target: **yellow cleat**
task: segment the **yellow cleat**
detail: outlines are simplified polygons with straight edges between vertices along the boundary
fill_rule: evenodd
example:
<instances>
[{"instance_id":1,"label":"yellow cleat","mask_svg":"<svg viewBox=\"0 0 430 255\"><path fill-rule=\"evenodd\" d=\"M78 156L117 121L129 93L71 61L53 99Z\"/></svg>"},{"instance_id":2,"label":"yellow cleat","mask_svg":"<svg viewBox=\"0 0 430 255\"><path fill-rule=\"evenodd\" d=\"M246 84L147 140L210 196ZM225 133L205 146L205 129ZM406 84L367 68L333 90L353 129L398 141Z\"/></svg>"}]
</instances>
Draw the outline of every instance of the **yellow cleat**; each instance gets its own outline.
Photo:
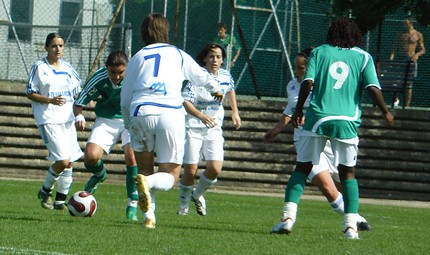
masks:
<instances>
[{"instance_id":1,"label":"yellow cleat","mask_svg":"<svg viewBox=\"0 0 430 255\"><path fill-rule=\"evenodd\" d=\"M140 208L143 212L147 212L149 209L151 202L151 200L150 189L145 176L141 174L138 174L135 178L135 182L137 187L138 193L138 204ZM154 229L155 227L155 222L154 224ZM145 224L146 226L146 221Z\"/></svg>"},{"instance_id":2,"label":"yellow cleat","mask_svg":"<svg viewBox=\"0 0 430 255\"><path fill-rule=\"evenodd\" d=\"M145 228L150 229L155 229L155 223L152 219L148 218L147 218L144 223L145 224L143 224Z\"/></svg>"}]
</instances>

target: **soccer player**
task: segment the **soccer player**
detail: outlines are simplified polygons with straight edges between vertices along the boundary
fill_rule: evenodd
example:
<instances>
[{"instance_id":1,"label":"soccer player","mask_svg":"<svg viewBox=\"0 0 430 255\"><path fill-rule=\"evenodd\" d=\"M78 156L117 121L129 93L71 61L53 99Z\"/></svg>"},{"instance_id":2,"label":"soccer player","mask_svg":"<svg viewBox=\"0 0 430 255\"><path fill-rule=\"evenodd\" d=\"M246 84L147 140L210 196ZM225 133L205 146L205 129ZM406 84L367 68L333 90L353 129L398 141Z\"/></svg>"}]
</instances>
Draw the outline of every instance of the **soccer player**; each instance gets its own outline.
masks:
<instances>
[{"instance_id":1,"label":"soccer player","mask_svg":"<svg viewBox=\"0 0 430 255\"><path fill-rule=\"evenodd\" d=\"M186 133L184 167L184 172L179 183L180 191L180 207L178 211L178 215L187 215L189 211L189 204L191 199L194 202L198 215L206 216L206 202L203 195L210 187L217 182L217 178L221 171L224 157L222 127L224 116L224 108L221 102L216 101L206 89L194 86L190 81L186 86L183 93L184 100L184 106L188 114L186 117ZM225 51L221 45L214 44L207 44L196 57L197 63L219 81L221 89L225 96L229 96L229 100L232 110L232 117L233 125L239 130L241 122L237 106L234 88L234 81L230 73L226 70L221 68L226 55ZM197 187L193 190L195 176L198 169L198 163L203 155L206 162L206 170L201 174Z\"/></svg>"},{"instance_id":2,"label":"soccer player","mask_svg":"<svg viewBox=\"0 0 430 255\"><path fill-rule=\"evenodd\" d=\"M26 87L26 92L27 98L31 100L33 113L37 125L44 143L47 148L49 153L47 159L54 162L49 168L42 187L38 193L38 197L41 201L42 207L47 209L68 210L65 202L73 180L72 175L72 163L82 157L83 153L77 140L77 134L74 124L75 118L73 112L73 105L75 97L81 90L81 79L73 67L67 62L62 59L64 47L64 41L58 33L51 33L46 37L45 46L47 56L36 62L32 67ZM52 203L51 195L56 183L57 183L57 190L54 203Z\"/></svg>"},{"instance_id":3,"label":"soccer player","mask_svg":"<svg viewBox=\"0 0 430 255\"><path fill-rule=\"evenodd\" d=\"M373 101L381 111L388 127L393 126L394 118L385 105L371 55L359 47L362 41L361 32L355 22L344 17L334 19L328 31L327 43L315 48L310 55L305 76L300 88L298 101L294 112L292 116L293 126L303 125L303 130L297 145L297 159L296 168L292 173L285 191L284 206L281 221L271 229L273 233L290 233L296 220L297 209L307 178L313 166L319 163L321 153L326 145L327 141L330 141L334 155L334 161L338 168L344 202L344 211L343 231L345 239L359 239L357 227L357 218L359 203L358 183L355 177L355 167L357 158L358 140L357 130L361 122L361 91L364 87ZM304 119L303 106L312 88L312 97Z\"/></svg>"},{"instance_id":4,"label":"soccer player","mask_svg":"<svg viewBox=\"0 0 430 255\"><path fill-rule=\"evenodd\" d=\"M94 194L98 187L107 177L106 169L102 159L104 153L109 154L114 145L121 139L121 145L124 153L126 168L126 186L128 202L126 210L126 218L132 220L137 220L137 189L133 179L137 174L137 166L133 151L130 145L130 137L129 133L124 127L120 106L120 93L122 88L125 72L128 62L128 56L123 52L118 50L110 53L105 63L105 67L100 68L91 76L76 100L74 106L74 113L76 117L76 126L79 131L85 130L85 119L82 113L83 107L92 101L97 101L94 110L96 115L96 119L88 138L85 150L84 162L85 168L93 174L86 184L84 190L90 193Z\"/></svg>"},{"instance_id":5,"label":"soccer player","mask_svg":"<svg viewBox=\"0 0 430 255\"><path fill-rule=\"evenodd\" d=\"M185 130L185 111L183 107L183 98L181 92L183 80L188 80L197 86L204 86L219 102L224 98L217 81L207 72L201 69L191 56L174 46L169 44L169 32L170 26L166 18L160 14L154 13L145 17L141 26L141 37L146 46L136 53L130 61L126 71L123 88L121 92L121 105L125 126L129 130L131 137L131 143L135 153L139 173L136 179L139 197L138 202L139 206L144 213L144 228L155 229L155 190L170 190L179 178L184 152ZM156 152L158 164L158 172L147 176L143 175L147 170L143 161L145 153Z\"/></svg>"},{"instance_id":6,"label":"soccer player","mask_svg":"<svg viewBox=\"0 0 430 255\"><path fill-rule=\"evenodd\" d=\"M224 23L219 23L217 27L218 31L218 32L217 36L213 39L213 42L222 46L227 53L227 70L229 70L233 67L239 56L241 51L241 49L240 45L237 40L233 35L227 34L227 25ZM233 52L234 52L234 56L232 57Z\"/></svg>"},{"instance_id":7,"label":"soccer player","mask_svg":"<svg viewBox=\"0 0 430 255\"><path fill-rule=\"evenodd\" d=\"M321 153L320 160L318 165L313 166L312 170L308 177L309 181L319 189L324 195L334 211L343 215L344 213L344 205L342 193L338 192L341 188L338 171L333 161L334 156L331 147L330 142L327 142L323 152ZM276 125L264 135L263 140L267 143L273 142L276 136L281 132L290 121L292 115L297 103L300 84L303 80L310 53L314 47L308 47L300 52L296 57L294 63L294 70L295 78L288 82L286 90L288 101L283 113ZM370 227L365 218L357 214L357 225L359 230L370 230ZM297 145L302 129L301 125L300 127L294 129L294 144ZM311 96L309 95L303 107L308 108ZM275 227L274 232L278 232Z\"/></svg>"}]
</instances>

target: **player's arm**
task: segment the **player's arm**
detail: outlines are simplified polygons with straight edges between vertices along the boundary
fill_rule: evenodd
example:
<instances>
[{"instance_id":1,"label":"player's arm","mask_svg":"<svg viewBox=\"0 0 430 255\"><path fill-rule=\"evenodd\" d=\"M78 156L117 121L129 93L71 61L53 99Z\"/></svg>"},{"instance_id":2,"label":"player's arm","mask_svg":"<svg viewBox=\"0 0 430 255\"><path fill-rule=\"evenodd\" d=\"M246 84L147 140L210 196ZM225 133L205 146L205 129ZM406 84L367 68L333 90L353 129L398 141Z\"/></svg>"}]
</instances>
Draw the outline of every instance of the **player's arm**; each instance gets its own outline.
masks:
<instances>
[{"instance_id":1,"label":"player's arm","mask_svg":"<svg viewBox=\"0 0 430 255\"><path fill-rule=\"evenodd\" d=\"M420 51L419 51L412 57L412 61L416 62L420 56L421 56L425 54L425 50L424 41L422 34L419 32L418 31L419 37L418 46L419 44Z\"/></svg>"},{"instance_id":2,"label":"player's arm","mask_svg":"<svg viewBox=\"0 0 430 255\"><path fill-rule=\"evenodd\" d=\"M85 127L85 122L86 124L85 118L82 113L83 111L83 106L81 105L77 105L75 102L73 105L73 110L75 117L75 126L78 131L83 131Z\"/></svg>"},{"instance_id":3,"label":"player's arm","mask_svg":"<svg viewBox=\"0 0 430 255\"><path fill-rule=\"evenodd\" d=\"M392 114L388 110L386 106L384 101L383 96L379 88L375 86L368 86L366 89L369 96L375 105L379 108L382 113L387 126L389 127L393 127L394 122L394 118Z\"/></svg>"},{"instance_id":4,"label":"player's arm","mask_svg":"<svg viewBox=\"0 0 430 255\"><path fill-rule=\"evenodd\" d=\"M304 80L301 85L300 88L298 100L295 111L294 112L291 118L293 127L297 128L298 126L303 125L304 121L304 118L303 107L308 97L313 85L313 81L311 80Z\"/></svg>"},{"instance_id":5,"label":"player's arm","mask_svg":"<svg viewBox=\"0 0 430 255\"><path fill-rule=\"evenodd\" d=\"M51 104L61 106L65 104L66 103L66 99L65 98L61 96L57 96L52 98L38 94L39 93L29 93L31 94L27 94L27 98L33 101L43 104Z\"/></svg>"},{"instance_id":6,"label":"player's arm","mask_svg":"<svg viewBox=\"0 0 430 255\"><path fill-rule=\"evenodd\" d=\"M239 115L239 111L237 105L236 97L235 92L236 91L232 90L228 92L227 91L228 101L232 110L232 120L233 124L236 128L237 131L241 126L241 119Z\"/></svg>"},{"instance_id":7,"label":"player's arm","mask_svg":"<svg viewBox=\"0 0 430 255\"><path fill-rule=\"evenodd\" d=\"M284 114L283 113L278 122L272 129L267 132L266 133L263 138L263 141L267 143L269 142L273 142L275 138L278 134L282 132L282 131L285 127L290 121L291 120L290 116Z\"/></svg>"},{"instance_id":8,"label":"player's arm","mask_svg":"<svg viewBox=\"0 0 430 255\"><path fill-rule=\"evenodd\" d=\"M194 106L190 101L186 100L185 99L183 105L188 114L190 114L195 117L199 119L209 128L215 127L216 126L216 122L214 118L211 117L206 115L201 112L196 108Z\"/></svg>"}]
</instances>

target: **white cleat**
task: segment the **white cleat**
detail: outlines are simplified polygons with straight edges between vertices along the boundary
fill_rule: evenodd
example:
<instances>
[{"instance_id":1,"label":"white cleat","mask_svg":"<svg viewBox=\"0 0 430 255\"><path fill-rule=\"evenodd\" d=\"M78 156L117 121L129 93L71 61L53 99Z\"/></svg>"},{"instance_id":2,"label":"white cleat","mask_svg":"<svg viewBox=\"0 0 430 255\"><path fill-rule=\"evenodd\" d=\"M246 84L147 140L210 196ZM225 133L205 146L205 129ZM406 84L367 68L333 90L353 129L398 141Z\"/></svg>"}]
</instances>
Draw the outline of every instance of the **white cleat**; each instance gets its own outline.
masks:
<instances>
[{"instance_id":1,"label":"white cleat","mask_svg":"<svg viewBox=\"0 0 430 255\"><path fill-rule=\"evenodd\" d=\"M197 213L202 216L205 216L207 214L206 209L206 202L204 197L202 196L201 195L199 199L194 198L194 194L192 192L191 199L194 203L196 208Z\"/></svg>"},{"instance_id":2,"label":"white cleat","mask_svg":"<svg viewBox=\"0 0 430 255\"><path fill-rule=\"evenodd\" d=\"M189 213L189 207L185 207L183 208L179 208L179 209L177 213L177 214L181 216L188 215Z\"/></svg>"},{"instance_id":3,"label":"white cleat","mask_svg":"<svg viewBox=\"0 0 430 255\"><path fill-rule=\"evenodd\" d=\"M344 236L345 238L349 240L355 240L359 239L358 230L353 227L349 226L350 227L346 227L344 231L343 230Z\"/></svg>"},{"instance_id":4,"label":"white cleat","mask_svg":"<svg viewBox=\"0 0 430 255\"><path fill-rule=\"evenodd\" d=\"M279 223L272 227L271 232L269 233L276 234L288 234L286 235L291 234L294 223L292 219L291 218L287 218L285 219L281 219L281 221Z\"/></svg>"}]
</instances>

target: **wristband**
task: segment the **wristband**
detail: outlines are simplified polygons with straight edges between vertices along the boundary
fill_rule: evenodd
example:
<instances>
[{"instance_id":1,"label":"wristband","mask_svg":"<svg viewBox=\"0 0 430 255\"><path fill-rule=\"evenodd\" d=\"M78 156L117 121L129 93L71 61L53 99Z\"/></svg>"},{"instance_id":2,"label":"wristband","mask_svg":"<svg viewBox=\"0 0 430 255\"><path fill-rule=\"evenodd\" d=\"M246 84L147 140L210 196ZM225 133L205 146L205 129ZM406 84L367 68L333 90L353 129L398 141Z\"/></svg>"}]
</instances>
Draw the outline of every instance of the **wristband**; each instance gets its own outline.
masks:
<instances>
[{"instance_id":1,"label":"wristband","mask_svg":"<svg viewBox=\"0 0 430 255\"><path fill-rule=\"evenodd\" d=\"M77 122L81 121L85 122L85 117L81 114L77 114L79 115L75 116L75 122Z\"/></svg>"}]
</instances>

